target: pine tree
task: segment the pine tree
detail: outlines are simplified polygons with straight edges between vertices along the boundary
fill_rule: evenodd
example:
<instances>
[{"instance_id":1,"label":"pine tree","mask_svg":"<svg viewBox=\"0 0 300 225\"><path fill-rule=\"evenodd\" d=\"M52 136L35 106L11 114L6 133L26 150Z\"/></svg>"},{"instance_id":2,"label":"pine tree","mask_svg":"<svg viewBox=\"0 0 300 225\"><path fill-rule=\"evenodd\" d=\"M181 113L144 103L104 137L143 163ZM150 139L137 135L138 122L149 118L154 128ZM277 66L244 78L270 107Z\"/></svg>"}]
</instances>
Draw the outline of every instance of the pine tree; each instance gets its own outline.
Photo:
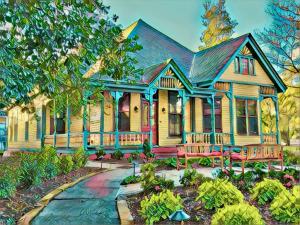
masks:
<instances>
[{"instance_id":1,"label":"pine tree","mask_svg":"<svg viewBox=\"0 0 300 225\"><path fill-rule=\"evenodd\" d=\"M201 35L200 39L204 46L199 46L199 50L211 47L229 39L234 32L234 28L238 25L237 21L231 19L231 18L225 7L225 0L219 0L218 4L213 4L211 0L207 0L203 5L205 10L204 14L202 17L202 23L206 28Z\"/></svg>"}]
</instances>

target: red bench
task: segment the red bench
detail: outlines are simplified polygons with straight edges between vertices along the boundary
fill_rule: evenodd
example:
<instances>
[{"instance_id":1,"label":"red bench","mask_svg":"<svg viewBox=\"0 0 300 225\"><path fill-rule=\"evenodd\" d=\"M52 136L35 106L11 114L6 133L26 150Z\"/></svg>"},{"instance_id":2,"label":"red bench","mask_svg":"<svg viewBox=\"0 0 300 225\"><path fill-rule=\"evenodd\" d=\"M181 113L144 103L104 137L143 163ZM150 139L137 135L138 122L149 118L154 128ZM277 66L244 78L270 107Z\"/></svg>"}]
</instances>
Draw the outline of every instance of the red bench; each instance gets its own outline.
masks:
<instances>
[{"instance_id":1,"label":"red bench","mask_svg":"<svg viewBox=\"0 0 300 225\"><path fill-rule=\"evenodd\" d=\"M180 159L185 159L185 163L183 167L187 168L188 159L195 158L208 158L212 159L212 167L216 166L215 165L215 161L213 161L217 158L220 159L220 165L223 170L224 158L223 149L223 145L204 144L198 143L193 143L191 144L187 144L177 145L177 170L179 170L182 166L180 162Z\"/></svg>"},{"instance_id":2,"label":"red bench","mask_svg":"<svg viewBox=\"0 0 300 225\"><path fill-rule=\"evenodd\" d=\"M283 168L283 153L282 146L277 144L252 144L250 145L246 145L242 147L240 153L236 153L230 152L230 169L232 169L232 162L241 162L242 166L242 173L244 173L245 162L267 162L268 164L268 169L270 172L271 166L271 162L279 162L281 167L281 171Z\"/></svg>"}]
</instances>

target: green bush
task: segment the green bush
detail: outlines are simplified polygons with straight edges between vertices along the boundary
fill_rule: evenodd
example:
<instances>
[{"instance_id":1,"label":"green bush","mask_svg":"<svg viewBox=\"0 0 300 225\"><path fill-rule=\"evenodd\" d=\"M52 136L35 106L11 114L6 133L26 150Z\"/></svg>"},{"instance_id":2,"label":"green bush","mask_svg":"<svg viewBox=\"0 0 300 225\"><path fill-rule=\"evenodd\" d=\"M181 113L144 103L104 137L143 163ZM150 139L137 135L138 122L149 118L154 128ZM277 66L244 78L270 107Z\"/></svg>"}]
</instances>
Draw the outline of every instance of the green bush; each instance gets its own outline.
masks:
<instances>
[{"instance_id":1,"label":"green bush","mask_svg":"<svg viewBox=\"0 0 300 225\"><path fill-rule=\"evenodd\" d=\"M201 201L206 209L216 209L224 206L225 205L229 205L238 204L242 202L243 202L244 197L242 193L231 183L227 180L220 179L216 179L216 180L205 182L201 185L199 186L198 191L198 196L195 201Z\"/></svg>"},{"instance_id":2,"label":"green bush","mask_svg":"<svg viewBox=\"0 0 300 225\"><path fill-rule=\"evenodd\" d=\"M292 193L286 190L281 192L275 197L270 206L270 211L274 219L279 221L283 223L291 223L300 224L300 186L294 186L293 190L292 188Z\"/></svg>"},{"instance_id":3,"label":"green bush","mask_svg":"<svg viewBox=\"0 0 300 225\"><path fill-rule=\"evenodd\" d=\"M182 208L182 204L181 199L179 195L175 196L171 191L167 190L157 194L153 194L149 200L147 196L140 203L141 209L139 212L142 217L146 220L146 224L152 225L154 222L158 222L161 220L167 219L170 214Z\"/></svg>"},{"instance_id":4,"label":"green bush","mask_svg":"<svg viewBox=\"0 0 300 225\"><path fill-rule=\"evenodd\" d=\"M206 178L201 174L196 171L196 169L185 169L184 172L183 176L180 179L180 183L184 186L199 186Z\"/></svg>"},{"instance_id":5,"label":"green bush","mask_svg":"<svg viewBox=\"0 0 300 225\"><path fill-rule=\"evenodd\" d=\"M145 192L154 192L161 191L164 189L173 189L174 187L174 183L172 180L168 180L162 177L156 176L155 175L155 165L151 163L146 163L148 164L144 164L141 169L142 174L141 179L141 185Z\"/></svg>"},{"instance_id":6,"label":"green bush","mask_svg":"<svg viewBox=\"0 0 300 225\"><path fill-rule=\"evenodd\" d=\"M12 165L7 162L0 164L0 199L3 198L7 198L13 196L16 190L19 180L19 169Z\"/></svg>"},{"instance_id":7,"label":"green bush","mask_svg":"<svg viewBox=\"0 0 300 225\"><path fill-rule=\"evenodd\" d=\"M265 178L264 180L256 184L255 186L252 190L251 198L255 200L257 200L259 205L263 205L267 203L272 201L280 192L282 192L286 191L286 188L281 184L279 180L274 180Z\"/></svg>"},{"instance_id":8,"label":"green bush","mask_svg":"<svg viewBox=\"0 0 300 225\"><path fill-rule=\"evenodd\" d=\"M123 182L122 180L121 185L133 184L136 183L140 182L141 178L140 176L136 176L133 175L129 176L123 179Z\"/></svg>"},{"instance_id":9,"label":"green bush","mask_svg":"<svg viewBox=\"0 0 300 225\"><path fill-rule=\"evenodd\" d=\"M121 150L117 149L119 150L115 150L112 156L114 157L112 158L119 160L123 157L123 152L122 154Z\"/></svg>"},{"instance_id":10,"label":"green bush","mask_svg":"<svg viewBox=\"0 0 300 225\"><path fill-rule=\"evenodd\" d=\"M46 164L44 160L40 157L39 158L39 154L27 154L22 153L18 154L21 160L20 167L20 172L21 180L20 178L21 183L22 183L29 186L32 185L38 185L42 182L45 177L47 177L45 171Z\"/></svg>"},{"instance_id":11,"label":"green bush","mask_svg":"<svg viewBox=\"0 0 300 225\"><path fill-rule=\"evenodd\" d=\"M213 225L263 225L265 224L257 208L246 203L240 203L242 204L234 205L228 205L223 208L220 209L213 215L211 223Z\"/></svg>"},{"instance_id":12,"label":"green bush","mask_svg":"<svg viewBox=\"0 0 300 225\"><path fill-rule=\"evenodd\" d=\"M105 153L104 149L100 148L101 149L98 149L96 153L97 159L99 159L99 158L104 156L105 154Z\"/></svg>"},{"instance_id":13,"label":"green bush","mask_svg":"<svg viewBox=\"0 0 300 225\"><path fill-rule=\"evenodd\" d=\"M145 139L143 145L143 153L147 156L145 157L150 158L154 155L151 153L151 149L148 139Z\"/></svg>"},{"instance_id":14,"label":"green bush","mask_svg":"<svg viewBox=\"0 0 300 225\"><path fill-rule=\"evenodd\" d=\"M74 169L78 169L84 167L87 162L88 158L85 154L85 151L83 147L79 147L81 148L78 148L75 152L73 156Z\"/></svg>"},{"instance_id":15,"label":"green bush","mask_svg":"<svg viewBox=\"0 0 300 225\"><path fill-rule=\"evenodd\" d=\"M155 164L158 166L163 166L177 168L177 163L176 158L169 158L165 159L155 160Z\"/></svg>"},{"instance_id":16,"label":"green bush","mask_svg":"<svg viewBox=\"0 0 300 225\"><path fill-rule=\"evenodd\" d=\"M199 161L199 165L206 166L206 167L210 167L212 164L212 162L210 158L200 158Z\"/></svg>"},{"instance_id":17,"label":"green bush","mask_svg":"<svg viewBox=\"0 0 300 225\"><path fill-rule=\"evenodd\" d=\"M44 167L44 171L45 177L46 179L50 179L58 175L59 173L60 168L59 163L59 158L57 155L56 149L54 147L47 145L49 146L45 146L42 150L41 153L38 154L37 159Z\"/></svg>"},{"instance_id":18,"label":"green bush","mask_svg":"<svg viewBox=\"0 0 300 225\"><path fill-rule=\"evenodd\" d=\"M69 173L73 170L74 166L74 165L73 161L72 156L68 155L63 155L62 157L61 155L59 166L60 164L60 172L64 174L68 174Z\"/></svg>"}]
</instances>

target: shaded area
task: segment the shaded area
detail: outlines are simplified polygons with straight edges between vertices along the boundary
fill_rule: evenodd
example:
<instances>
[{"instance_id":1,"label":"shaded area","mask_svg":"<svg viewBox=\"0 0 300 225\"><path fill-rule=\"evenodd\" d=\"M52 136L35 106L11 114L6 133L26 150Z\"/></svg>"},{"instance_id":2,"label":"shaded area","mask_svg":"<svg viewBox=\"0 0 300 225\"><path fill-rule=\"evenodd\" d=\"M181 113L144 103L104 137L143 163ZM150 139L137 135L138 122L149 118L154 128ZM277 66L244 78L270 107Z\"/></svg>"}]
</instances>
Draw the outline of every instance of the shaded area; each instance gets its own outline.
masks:
<instances>
[{"instance_id":1,"label":"shaded area","mask_svg":"<svg viewBox=\"0 0 300 225\"><path fill-rule=\"evenodd\" d=\"M81 225L86 224L90 225L109 224L120 224L115 200L116 195L119 189L121 180L126 176L130 175L131 171L127 169L117 169L115 170L99 174L79 183L73 187L68 189L53 199L49 204L34 220L31 224L37 225L41 224L45 225L60 224L60 225L67 224L76 224Z\"/></svg>"}]
</instances>

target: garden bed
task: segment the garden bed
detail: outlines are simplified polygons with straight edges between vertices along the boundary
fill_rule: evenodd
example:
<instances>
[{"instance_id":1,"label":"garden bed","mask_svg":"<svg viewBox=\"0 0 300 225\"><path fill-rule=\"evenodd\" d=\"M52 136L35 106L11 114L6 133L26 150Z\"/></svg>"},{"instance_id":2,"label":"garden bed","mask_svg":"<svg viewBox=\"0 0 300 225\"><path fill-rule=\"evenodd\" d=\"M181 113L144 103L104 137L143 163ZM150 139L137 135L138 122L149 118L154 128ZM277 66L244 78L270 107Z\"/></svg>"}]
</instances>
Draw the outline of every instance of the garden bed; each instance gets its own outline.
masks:
<instances>
[{"instance_id":1,"label":"garden bed","mask_svg":"<svg viewBox=\"0 0 300 225\"><path fill-rule=\"evenodd\" d=\"M80 168L67 174L62 174L49 180L45 181L39 185L32 186L28 187L22 186L18 187L16 192L14 196L10 198L4 199L0 199L0 224L4 221L9 224L13 224L19 220L23 215L32 209L36 207L37 202L44 196L52 190L55 189L64 184L69 183L81 177L94 172L99 172L102 170L98 168L93 168L83 167L85 168Z\"/></svg>"}]
</instances>

